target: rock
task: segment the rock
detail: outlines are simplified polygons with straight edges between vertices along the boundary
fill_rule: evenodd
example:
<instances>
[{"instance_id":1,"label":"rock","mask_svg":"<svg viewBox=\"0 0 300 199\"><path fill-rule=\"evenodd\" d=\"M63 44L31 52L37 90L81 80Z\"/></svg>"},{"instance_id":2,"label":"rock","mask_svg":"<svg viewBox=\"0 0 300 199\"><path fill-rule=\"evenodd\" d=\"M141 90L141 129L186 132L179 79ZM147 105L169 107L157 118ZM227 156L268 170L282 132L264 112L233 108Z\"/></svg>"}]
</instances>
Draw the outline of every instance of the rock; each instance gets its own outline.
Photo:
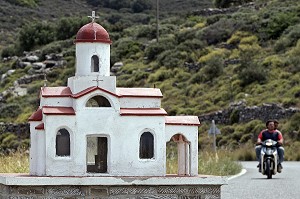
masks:
<instances>
[{"instance_id":1,"label":"rock","mask_svg":"<svg viewBox=\"0 0 300 199\"><path fill-rule=\"evenodd\" d=\"M40 62L35 62L37 63L33 63L32 67L33 69L38 70L46 67L46 65L44 63Z\"/></svg>"}]
</instances>

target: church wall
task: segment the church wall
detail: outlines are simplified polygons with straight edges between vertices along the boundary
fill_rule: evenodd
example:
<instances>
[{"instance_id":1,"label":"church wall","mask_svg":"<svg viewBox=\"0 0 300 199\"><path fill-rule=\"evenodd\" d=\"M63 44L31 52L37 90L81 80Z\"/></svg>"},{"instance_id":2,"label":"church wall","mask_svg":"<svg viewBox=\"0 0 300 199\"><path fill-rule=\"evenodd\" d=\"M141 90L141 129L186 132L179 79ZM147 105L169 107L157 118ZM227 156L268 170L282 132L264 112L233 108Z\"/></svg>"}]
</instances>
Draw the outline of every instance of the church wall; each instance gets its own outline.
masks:
<instances>
[{"instance_id":1,"label":"church wall","mask_svg":"<svg viewBox=\"0 0 300 199\"><path fill-rule=\"evenodd\" d=\"M110 76L110 45L105 43L89 43L85 42L87 43L76 43L76 72L75 76L79 76L90 75L94 73L91 73L91 57L96 54L99 58L99 63L100 67L99 72L104 76Z\"/></svg>"},{"instance_id":2,"label":"church wall","mask_svg":"<svg viewBox=\"0 0 300 199\"><path fill-rule=\"evenodd\" d=\"M120 117L118 123L119 127L114 129L114 134L110 136L112 141L111 146L111 174L117 176L121 175L126 176L161 176L165 175L166 168L165 162L166 150L165 152L164 131L164 117L158 116L149 117L137 116L129 116L125 117ZM142 133L148 131L154 135L154 159L139 159L139 153L140 137Z\"/></svg>"},{"instance_id":3,"label":"church wall","mask_svg":"<svg viewBox=\"0 0 300 199\"><path fill-rule=\"evenodd\" d=\"M34 121L30 121L30 143L31 141L30 150L30 174L32 175L36 175L36 170L37 170L36 166L38 161L37 156L37 145L38 143L37 134L40 132L34 128L41 122Z\"/></svg>"},{"instance_id":4,"label":"church wall","mask_svg":"<svg viewBox=\"0 0 300 199\"><path fill-rule=\"evenodd\" d=\"M44 98L46 97L41 97L40 100L40 106L59 106L68 107L72 107L72 98L70 97L50 97Z\"/></svg>"},{"instance_id":5,"label":"church wall","mask_svg":"<svg viewBox=\"0 0 300 199\"><path fill-rule=\"evenodd\" d=\"M77 76L68 78L68 85L70 88L73 94L75 94L82 91L83 90L92 86L97 86L97 85L101 88L113 93L115 93L116 89L116 77L114 76L103 76L98 73L93 73L93 75L85 76ZM97 75L99 75L98 79L97 80Z\"/></svg>"},{"instance_id":6,"label":"church wall","mask_svg":"<svg viewBox=\"0 0 300 199\"><path fill-rule=\"evenodd\" d=\"M160 108L161 106L161 98L147 98L129 97L120 98L120 107L123 108Z\"/></svg>"},{"instance_id":7,"label":"church wall","mask_svg":"<svg viewBox=\"0 0 300 199\"><path fill-rule=\"evenodd\" d=\"M37 162L36 163L36 174L39 175L43 175L47 174L45 172L46 167L45 163L46 161L46 157L45 138L46 140L45 130L39 130L37 133L37 137L36 137L38 141L36 144L37 144L36 151Z\"/></svg>"},{"instance_id":8,"label":"church wall","mask_svg":"<svg viewBox=\"0 0 300 199\"><path fill-rule=\"evenodd\" d=\"M83 172L83 168L81 168L80 151L83 146L79 146L75 142L78 138L76 128L76 123L75 116L53 115L47 115L44 120L47 125L45 126L46 142L45 144L46 148L45 150L47 155L46 158L46 175L55 176L78 175ZM70 156L56 156L56 135L60 129L65 129L69 132L70 136Z\"/></svg>"}]
</instances>

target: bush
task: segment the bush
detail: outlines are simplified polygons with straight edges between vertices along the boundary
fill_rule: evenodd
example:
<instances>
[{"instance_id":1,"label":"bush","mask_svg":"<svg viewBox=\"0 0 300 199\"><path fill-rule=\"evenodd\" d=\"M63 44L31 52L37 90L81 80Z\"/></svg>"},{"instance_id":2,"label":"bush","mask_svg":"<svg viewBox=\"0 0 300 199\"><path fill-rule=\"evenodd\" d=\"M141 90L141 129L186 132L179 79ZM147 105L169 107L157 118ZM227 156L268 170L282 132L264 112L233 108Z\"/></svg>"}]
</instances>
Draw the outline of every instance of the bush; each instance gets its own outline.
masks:
<instances>
[{"instance_id":1,"label":"bush","mask_svg":"<svg viewBox=\"0 0 300 199\"><path fill-rule=\"evenodd\" d=\"M135 13L139 13L145 11L143 10L148 10L152 8L152 7L151 3L145 0L133 0L130 4L130 6L133 12Z\"/></svg>"},{"instance_id":2,"label":"bush","mask_svg":"<svg viewBox=\"0 0 300 199\"><path fill-rule=\"evenodd\" d=\"M77 31L84 25L88 23L89 19L85 17L84 18L74 17L70 17L66 18L61 18L58 22L55 28L56 39L59 40L65 40L70 38L76 35Z\"/></svg>"},{"instance_id":3,"label":"bush","mask_svg":"<svg viewBox=\"0 0 300 199\"><path fill-rule=\"evenodd\" d=\"M129 58L135 55L140 52L142 52L142 45L136 41L128 38L124 39L121 39L116 42L117 48L116 46L115 53L117 54L115 54L119 59L123 58Z\"/></svg>"},{"instance_id":4,"label":"bush","mask_svg":"<svg viewBox=\"0 0 300 199\"><path fill-rule=\"evenodd\" d=\"M166 50L169 50L174 48L175 46L175 42L173 38L162 38L159 42L155 42L150 44L150 45L146 47L145 52L145 56L151 61L155 59L161 53Z\"/></svg>"},{"instance_id":5,"label":"bush","mask_svg":"<svg viewBox=\"0 0 300 199\"><path fill-rule=\"evenodd\" d=\"M297 11L286 10L286 12L279 11L277 12L273 12L270 18L267 19L265 23L267 24L263 25L260 31L262 33L263 33L262 39L266 40L271 39L275 39L279 38L286 29L290 26L296 24L299 20L298 21Z\"/></svg>"},{"instance_id":6,"label":"bush","mask_svg":"<svg viewBox=\"0 0 300 199\"><path fill-rule=\"evenodd\" d=\"M150 75L148 81L149 79L149 82L163 81L164 80L171 78L173 75L172 71L167 69L164 67L161 68L154 73Z\"/></svg>"},{"instance_id":7,"label":"bush","mask_svg":"<svg viewBox=\"0 0 300 199\"><path fill-rule=\"evenodd\" d=\"M157 59L160 65L162 65L166 67L167 68L174 68L182 66L184 62L187 58L187 52L182 52L175 49L171 50L167 50L158 55Z\"/></svg>"},{"instance_id":8,"label":"bush","mask_svg":"<svg viewBox=\"0 0 300 199\"><path fill-rule=\"evenodd\" d=\"M18 116L21 111L21 106L20 108L19 104L15 104L11 103L12 104L6 104L1 106L0 109L0 118L4 118L2 119L9 118L13 118L17 116Z\"/></svg>"},{"instance_id":9,"label":"bush","mask_svg":"<svg viewBox=\"0 0 300 199\"><path fill-rule=\"evenodd\" d=\"M195 36L200 39L206 41L208 45L211 45L226 41L231 35L235 30L238 30L239 24L240 22L233 19L231 19L221 18L220 20L213 24L200 30Z\"/></svg>"},{"instance_id":10,"label":"bush","mask_svg":"<svg viewBox=\"0 0 300 199\"><path fill-rule=\"evenodd\" d=\"M238 123L239 121L239 110L235 109L230 113L230 124Z\"/></svg>"},{"instance_id":11,"label":"bush","mask_svg":"<svg viewBox=\"0 0 300 199\"><path fill-rule=\"evenodd\" d=\"M2 58L6 57L10 57L16 55L17 53L15 46L11 45L10 45L6 47L2 50L1 55Z\"/></svg>"},{"instance_id":12,"label":"bush","mask_svg":"<svg viewBox=\"0 0 300 199\"><path fill-rule=\"evenodd\" d=\"M18 40L20 45L20 49L28 51L39 45L44 45L49 43L53 41L55 41L55 29L53 25L49 23L42 22L39 22L35 23L28 23L22 27L19 33L19 37Z\"/></svg>"},{"instance_id":13,"label":"bush","mask_svg":"<svg viewBox=\"0 0 300 199\"><path fill-rule=\"evenodd\" d=\"M242 70L239 74L239 78L241 81L241 86L244 87L252 83L256 82L260 84L261 84L265 83L267 79L265 75L266 73L262 67L258 65L254 65L247 67Z\"/></svg>"},{"instance_id":14,"label":"bush","mask_svg":"<svg viewBox=\"0 0 300 199\"><path fill-rule=\"evenodd\" d=\"M10 3L21 6L31 7L32 8L37 6L38 5L38 1L40 0L5 0L8 1Z\"/></svg>"}]
</instances>

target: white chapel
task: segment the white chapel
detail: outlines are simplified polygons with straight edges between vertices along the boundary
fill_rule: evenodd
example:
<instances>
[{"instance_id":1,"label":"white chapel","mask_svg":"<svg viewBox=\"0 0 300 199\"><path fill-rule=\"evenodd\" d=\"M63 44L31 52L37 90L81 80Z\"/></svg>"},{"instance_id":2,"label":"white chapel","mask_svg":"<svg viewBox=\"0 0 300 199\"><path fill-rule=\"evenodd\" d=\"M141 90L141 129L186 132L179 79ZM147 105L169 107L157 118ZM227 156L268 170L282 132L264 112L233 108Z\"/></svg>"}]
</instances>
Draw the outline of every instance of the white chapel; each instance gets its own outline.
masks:
<instances>
[{"instance_id":1,"label":"white chapel","mask_svg":"<svg viewBox=\"0 0 300 199\"><path fill-rule=\"evenodd\" d=\"M168 116L166 111L161 106L162 92L157 88L122 88L116 87L116 76L110 76L110 47L111 41L108 33L102 26L95 22L95 15L93 11L92 21L80 28L75 38L76 52L76 71L75 76L69 78L67 86L57 87L42 87L40 93L40 104L36 112L31 115L29 119L31 135L30 160L30 175L43 176L166 176L166 143L171 140L177 142L178 156L178 175L198 176L198 127L200 123L197 116Z\"/></svg>"}]
</instances>

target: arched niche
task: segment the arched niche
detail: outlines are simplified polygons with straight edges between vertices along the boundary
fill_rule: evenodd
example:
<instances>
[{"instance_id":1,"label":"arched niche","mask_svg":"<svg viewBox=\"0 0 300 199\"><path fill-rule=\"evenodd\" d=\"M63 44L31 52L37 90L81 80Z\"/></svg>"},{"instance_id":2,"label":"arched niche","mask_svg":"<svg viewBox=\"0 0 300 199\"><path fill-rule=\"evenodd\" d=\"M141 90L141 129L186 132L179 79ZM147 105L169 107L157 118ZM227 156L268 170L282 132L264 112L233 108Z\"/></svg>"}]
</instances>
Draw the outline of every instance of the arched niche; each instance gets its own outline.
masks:
<instances>
[{"instance_id":1,"label":"arched niche","mask_svg":"<svg viewBox=\"0 0 300 199\"><path fill-rule=\"evenodd\" d=\"M93 55L91 58L91 72L99 72L100 67L99 62L99 57L97 55Z\"/></svg>"},{"instance_id":2,"label":"arched niche","mask_svg":"<svg viewBox=\"0 0 300 199\"><path fill-rule=\"evenodd\" d=\"M70 134L67 129L63 128L59 130L56 135L56 156L70 156Z\"/></svg>"},{"instance_id":3,"label":"arched niche","mask_svg":"<svg viewBox=\"0 0 300 199\"><path fill-rule=\"evenodd\" d=\"M153 134L147 131L147 132L142 133L141 138L140 136L139 153L139 158L142 159L150 159L154 158L154 138Z\"/></svg>"},{"instance_id":4,"label":"arched niche","mask_svg":"<svg viewBox=\"0 0 300 199\"><path fill-rule=\"evenodd\" d=\"M100 95L97 95L93 97L88 100L86 104L86 107L111 107L111 105L108 99Z\"/></svg>"}]
</instances>

